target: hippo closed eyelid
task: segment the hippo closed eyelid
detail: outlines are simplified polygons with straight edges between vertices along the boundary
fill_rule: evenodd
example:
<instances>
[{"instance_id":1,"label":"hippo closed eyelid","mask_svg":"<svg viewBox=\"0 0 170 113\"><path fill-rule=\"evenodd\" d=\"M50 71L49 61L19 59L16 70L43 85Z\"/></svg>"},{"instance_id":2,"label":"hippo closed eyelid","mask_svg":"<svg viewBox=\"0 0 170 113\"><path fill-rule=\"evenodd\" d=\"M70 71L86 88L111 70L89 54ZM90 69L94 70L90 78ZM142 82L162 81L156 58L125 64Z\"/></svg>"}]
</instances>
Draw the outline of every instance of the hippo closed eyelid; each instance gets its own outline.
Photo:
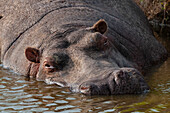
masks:
<instances>
[{"instance_id":1,"label":"hippo closed eyelid","mask_svg":"<svg viewBox=\"0 0 170 113\"><path fill-rule=\"evenodd\" d=\"M48 64L45 64L45 68L50 69L54 69L55 67Z\"/></svg>"}]
</instances>

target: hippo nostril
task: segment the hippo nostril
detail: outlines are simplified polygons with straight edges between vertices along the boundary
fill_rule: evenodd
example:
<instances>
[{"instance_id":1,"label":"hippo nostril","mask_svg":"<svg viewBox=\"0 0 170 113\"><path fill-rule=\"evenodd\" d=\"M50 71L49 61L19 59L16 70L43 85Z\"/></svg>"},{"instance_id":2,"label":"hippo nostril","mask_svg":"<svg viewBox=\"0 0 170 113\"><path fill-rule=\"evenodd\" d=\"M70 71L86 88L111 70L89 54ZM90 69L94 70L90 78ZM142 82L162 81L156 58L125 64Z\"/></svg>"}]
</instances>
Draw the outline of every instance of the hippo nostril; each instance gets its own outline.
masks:
<instances>
[{"instance_id":1,"label":"hippo nostril","mask_svg":"<svg viewBox=\"0 0 170 113\"><path fill-rule=\"evenodd\" d=\"M81 87L81 90L88 90L90 88L88 87Z\"/></svg>"},{"instance_id":2,"label":"hippo nostril","mask_svg":"<svg viewBox=\"0 0 170 113\"><path fill-rule=\"evenodd\" d=\"M81 86L80 89L80 93L84 94L88 94L90 90L90 86Z\"/></svg>"}]
</instances>

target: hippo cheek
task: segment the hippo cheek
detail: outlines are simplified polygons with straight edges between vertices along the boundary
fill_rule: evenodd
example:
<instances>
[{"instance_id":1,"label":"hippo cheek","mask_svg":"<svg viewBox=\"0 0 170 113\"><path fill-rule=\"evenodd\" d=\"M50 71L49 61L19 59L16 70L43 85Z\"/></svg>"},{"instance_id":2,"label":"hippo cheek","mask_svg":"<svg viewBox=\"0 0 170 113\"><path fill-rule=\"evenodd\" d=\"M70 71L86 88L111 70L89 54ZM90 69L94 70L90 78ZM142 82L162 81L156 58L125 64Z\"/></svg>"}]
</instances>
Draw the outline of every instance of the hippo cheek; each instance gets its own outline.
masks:
<instances>
[{"instance_id":1,"label":"hippo cheek","mask_svg":"<svg viewBox=\"0 0 170 113\"><path fill-rule=\"evenodd\" d=\"M79 87L79 92L86 95L103 95L120 94L139 94L148 92L149 88L147 84L142 77L142 76L138 71L131 69L128 70L122 69L121 70L117 70L113 72L106 75L107 77L100 79L93 80L82 83Z\"/></svg>"}]
</instances>

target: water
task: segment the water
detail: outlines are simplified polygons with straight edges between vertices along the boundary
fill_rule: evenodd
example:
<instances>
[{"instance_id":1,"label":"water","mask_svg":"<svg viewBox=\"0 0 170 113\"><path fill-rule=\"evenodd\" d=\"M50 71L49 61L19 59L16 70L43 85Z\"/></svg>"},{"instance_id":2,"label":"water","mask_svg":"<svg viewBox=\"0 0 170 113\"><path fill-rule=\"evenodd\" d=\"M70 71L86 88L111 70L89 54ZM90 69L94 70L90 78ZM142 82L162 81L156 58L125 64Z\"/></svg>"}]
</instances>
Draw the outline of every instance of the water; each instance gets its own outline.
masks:
<instances>
[{"instance_id":1,"label":"water","mask_svg":"<svg viewBox=\"0 0 170 113\"><path fill-rule=\"evenodd\" d=\"M26 113L36 112L53 113L53 112L68 113L72 112L77 113L85 113L89 112L94 113L103 113L118 112L123 113L132 112L136 113L149 112L157 113L158 112L163 112L165 113L170 112L170 56L167 61L162 64L155 67L149 70L145 78L151 88L150 92L144 95L123 95L101 96L83 96L85 95L71 93L67 88L61 88L55 85L48 85L43 82L39 82L33 79L29 80L22 76L17 75L9 70L4 68L0 67L0 113L9 113L9 112L13 113L17 112ZM167 45L165 46L169 46L167 41L165 41Z\"/></svg>"}]
</instances>

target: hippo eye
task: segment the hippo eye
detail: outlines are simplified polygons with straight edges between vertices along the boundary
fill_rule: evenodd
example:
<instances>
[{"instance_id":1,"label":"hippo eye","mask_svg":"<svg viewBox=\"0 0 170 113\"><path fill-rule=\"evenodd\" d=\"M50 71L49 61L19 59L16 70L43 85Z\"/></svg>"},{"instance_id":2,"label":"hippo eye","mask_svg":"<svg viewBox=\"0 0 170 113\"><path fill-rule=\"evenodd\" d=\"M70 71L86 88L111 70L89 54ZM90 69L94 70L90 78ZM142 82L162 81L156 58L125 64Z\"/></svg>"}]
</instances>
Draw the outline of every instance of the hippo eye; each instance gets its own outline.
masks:
<instances>
[{"instance_id":1,"label":"hippo eye","mask_svg":"<svg viewBox=\"0 0 170 113\"><path fill-rule=\"evenodd\" d=\"M47 68L51 66L49 64L45 64L45 68L46 66Z\"/></svg>"},{"instance_id":2,"label":"hippo eye","mask_svg":"<svg viewBox=\"0 0 170 113\"><path fill-rule=\"evenodd\" d=\"M105 47L107 45L108 41L109 40L105 40L104 45Z\"/></svg>"},{"instance_id":3,"label":"hippo eye","mask_svg":"<svg viewBox=\"0 0 170 113\"><path fill-rule=\"evenodd\" d=\"M54 67L49 65L50 64L45 64L45 68L54 69Z\"/></svg>"},{"instance_id":4,"label":"hippo eye","mask_svg":"<svg viewBox=\"0 0 170 113\"><path fill-rule=\"evenodd\" d=\"M48 64L45 64L44 66L45 70L47 73L52 72L56 71L55 70L55 67Z\"/></svg>"}]
</instances>

